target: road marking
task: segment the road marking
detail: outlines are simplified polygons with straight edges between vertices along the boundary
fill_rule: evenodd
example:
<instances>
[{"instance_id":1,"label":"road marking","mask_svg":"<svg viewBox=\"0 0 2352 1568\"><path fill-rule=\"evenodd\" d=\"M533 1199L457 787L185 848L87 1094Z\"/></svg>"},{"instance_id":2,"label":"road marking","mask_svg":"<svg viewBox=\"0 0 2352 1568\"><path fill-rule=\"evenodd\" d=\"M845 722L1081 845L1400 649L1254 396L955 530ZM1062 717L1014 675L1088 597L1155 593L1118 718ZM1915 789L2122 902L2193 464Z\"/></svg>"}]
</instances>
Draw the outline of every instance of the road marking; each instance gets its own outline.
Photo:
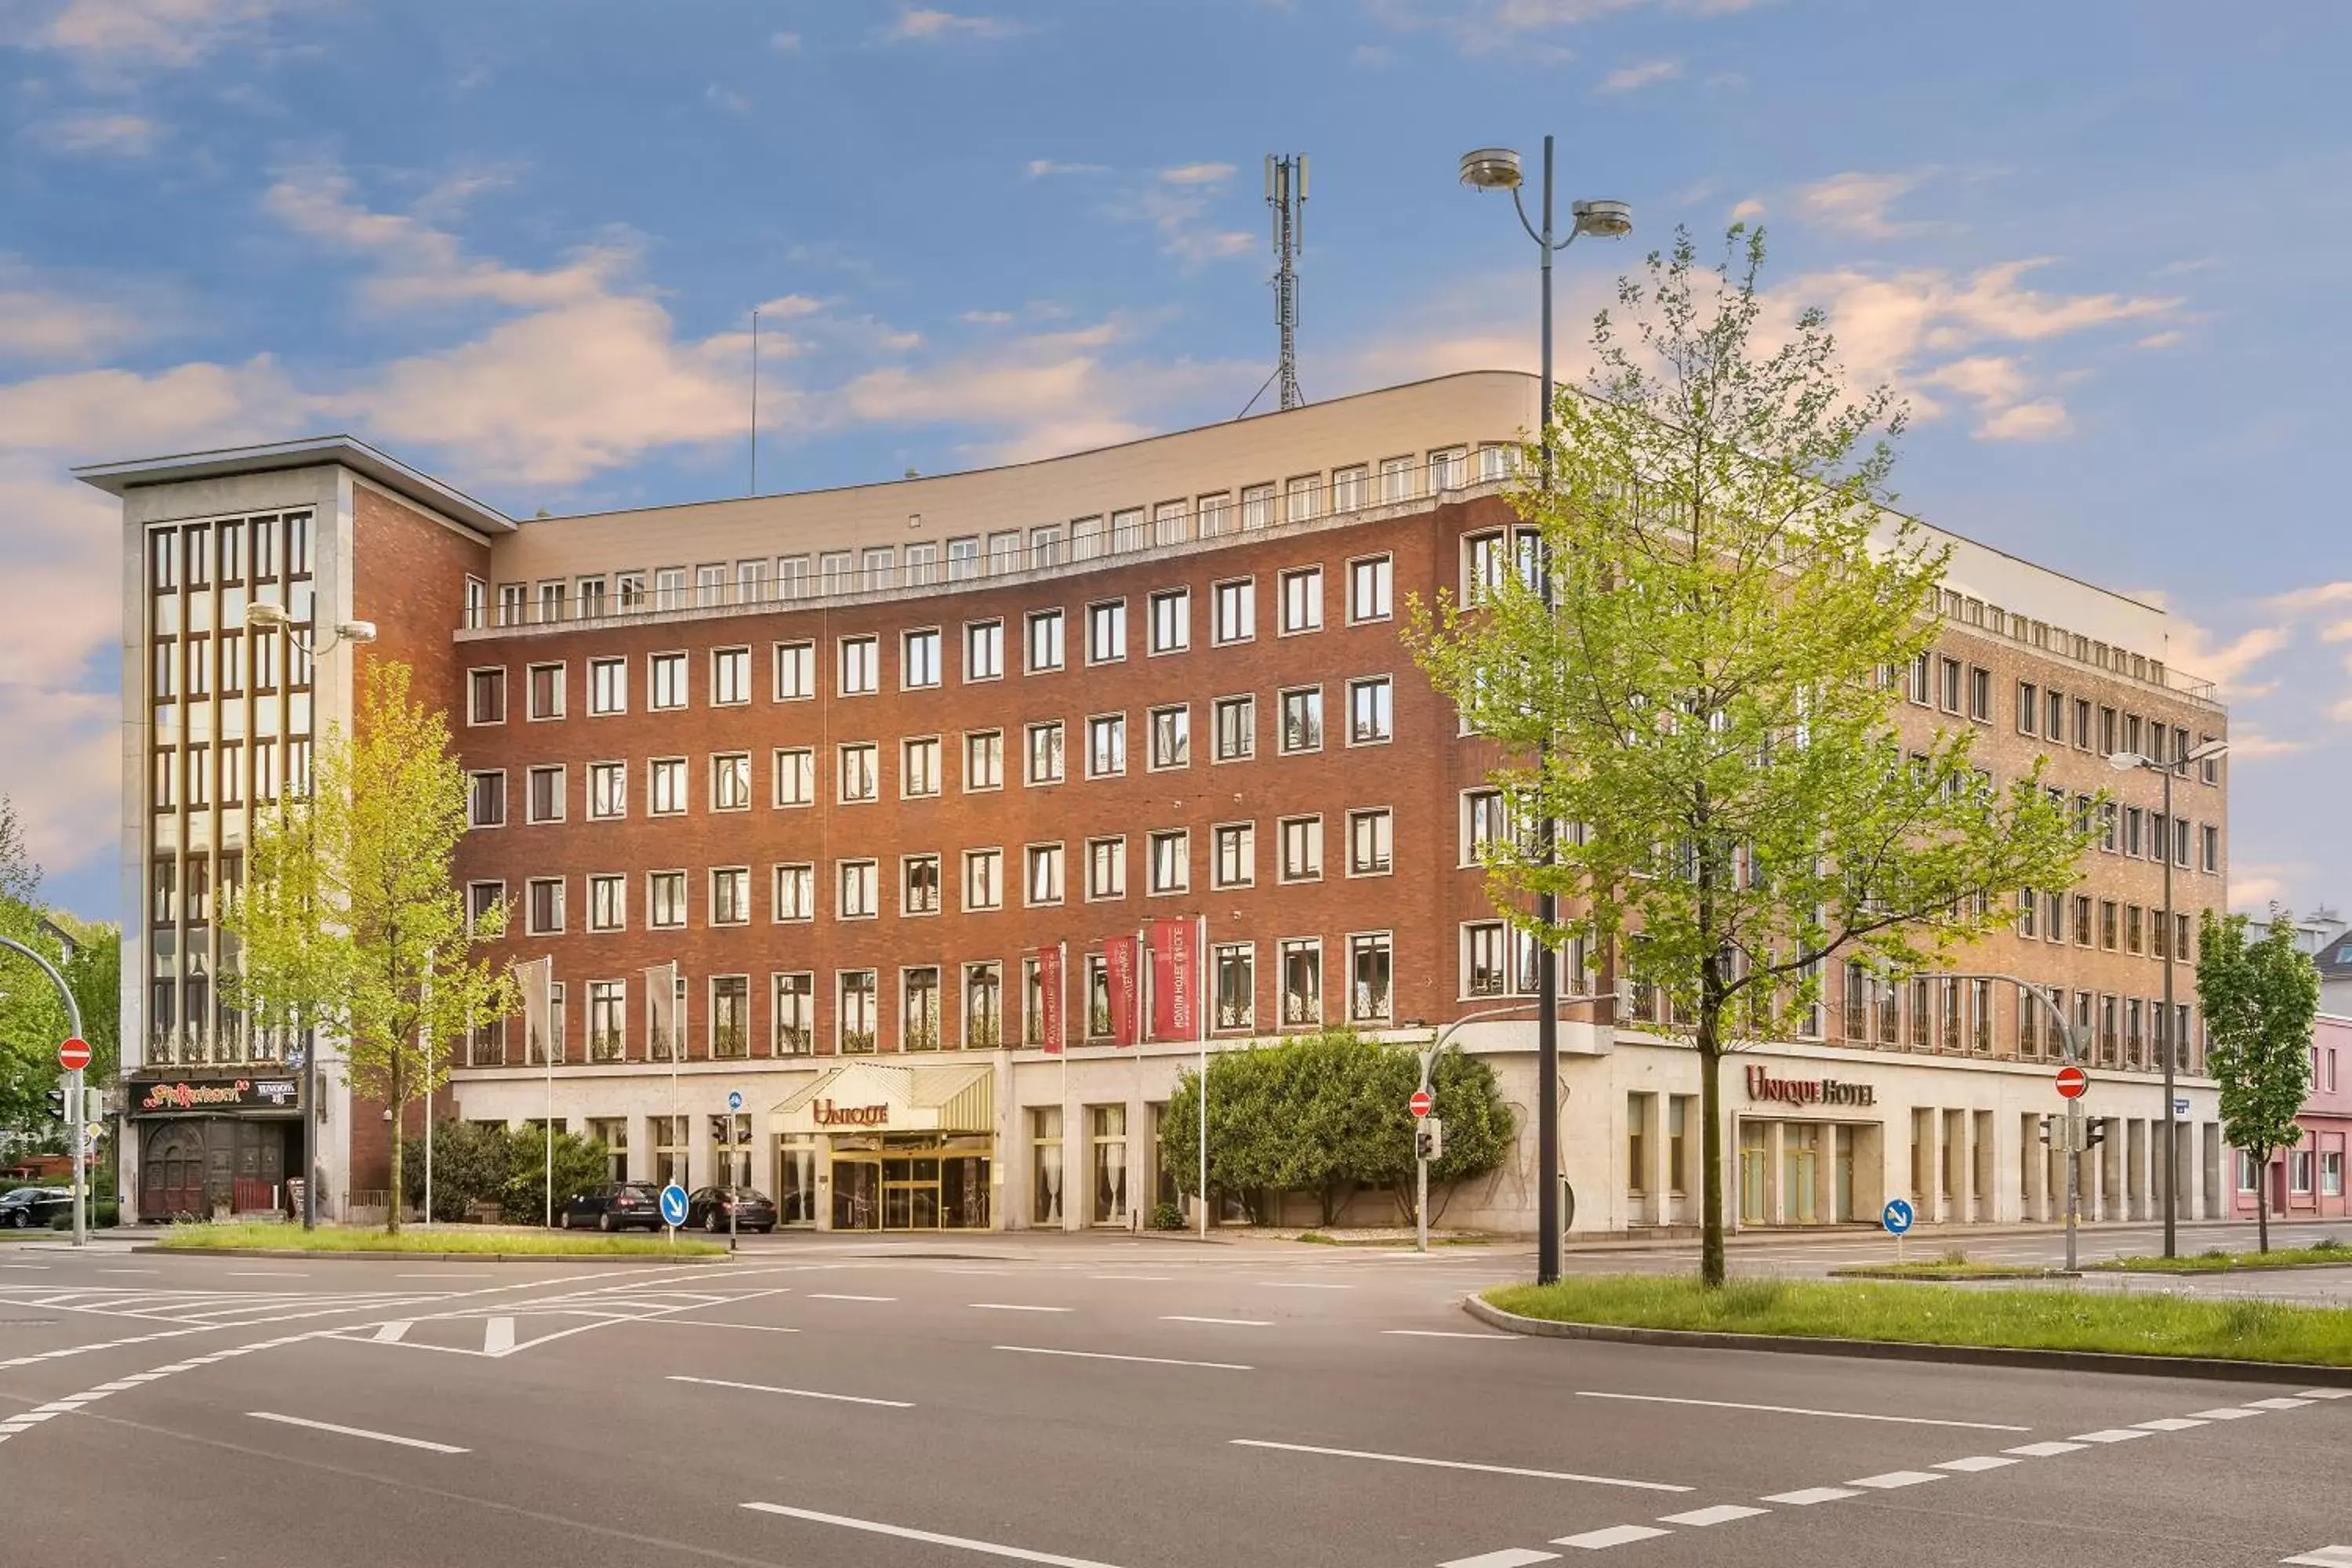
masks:
<instances>
[{"instance_id":1,"label":"road marking","mask_svg":"<svg viewBox=\"0 0 2352 1568\"><path fill-rule=\"evenodd\" d=\"M1861 1494L1853 1490L1832 1487L1814 1487L1762 1497L1759 1501L1794 1506L1808 1506L1851 1498Z\"/></svg>"},{"instance_id":2,"label":"road marking","mask_svg":"<svg viewBox=\"0 0 2352 1568\"><path fill-rule=\"evenodd\" d=\"M2310 1552L2282 1560L2284 1565L2304 1565L2307 1568L2352 1568L2352 1546L2330 1545L2316 1549Z\"/></svg>"},{"instance_id":3,"label":"road marking","mask_svg":"<svg viewBox=\"0 0 2352 1568\"><path fill-rule=\"evenodd\" d=\"M1847 1484L1855 1487L1884 1490L1895 1489L1948 1479L1943 1475L1928 1471L1912 1470L1898 1470L1854 1479Z\"/></svg>"},{"instance_id":4,"label":"road marking","mask_svg":"<svg viewBox=\"0 0 2352 1568\"><path fill-rule=\"evenodd\" d=\"M96 1272L112 1275L153 1275L161 1273L160 1269L145 1268L100 1268Z\"/></svg>"},{"instance_id":5,"label":"road marking","mask_svg":"<svg viewBox=\"0 0 2352 1568\"><path fill-rule=\"evenodd\" d=\"M1233 1446L1394 1463L1404 1465L1576 1482L1681 1494L1696 1489L1675 1484L1491 1464L1441 1459L1414 1456L1252 1439L1232 1439Z\"/></svg>"},{"instance_id":6,"label":"road marking","mask_svg":"<svg viewBox=\"0 0 2352 1568\"><path fill-rule=\"evenodd\" d=\"M372 1337L373 1342L391 1343L399 1342L413 1325L414 1320L391 1321L382 1325Z\"/></svg>"},{"instance_id":7,"label":"road marking","mask_svg":"<svg viewBox=\"0 0 2352 1568\"><path fill-rule=\"evenodd\" d=\"M2039 1458L2054 1457L2081 1450L2085 1445L2078 1442L2042 1441L2004 1449L2007 1454L2027 1458Z\"/></svg>"},{"instance_id":8,"label":"road marking","mask_svg":"<svg viewBox=\"0 0 2352 1568\"><path fill-rule=\"evenodd\" d=\"M913 1403L885 1399L761 1384L672 1373L667 1381L729 1388L828 1401L892 1408L914 1408Z\"/></svg>"},{"instance_id":9,"label":"road marking","mask_svg":"<svg viewBox=\"0 0 2352 1568\"><path fill-rule=\"evenodd\" d=\"M255 1411L246 1413L252 1418L450 1455L462 1455L470 1451L467 1448L422 1439L270 1412Z\"/></svg>"},{"instance_id":10,"label":"road marking","mask_svg":"<svg viewBox=\"0 0 2352 1568\"><path fill-rule=\"evenodd\" d=\"M2113 1444L2147 1436L2149 1433L2127 1428L2106 1428L2074 1435L2072 1440L2077 1443L2100 1444Z\"/></svg>"},{"instance_id":11,"label":"road marking","mask_svg":"<svg viewBox=\"0 0 2352 1568\"><path fill-rule=\"evenodd\" d=\"M1739 1409L1769 1413L1996 1431L2019 1432L2031 1431L2031 1426L2000 1424L1731 1402L1596 1391L1578 1391L1578 1396L1717 1408Z\"/></svg>"},{"instance_id":12,"label":"road marking","mask_svg":"<svg viewBox=\"0 0 2352 1568\"><path fill-rule=\"evenodd\" d=\"M0 1268L5 1268L32 1271L47 1271L50 1266L21 1263L0 1263Z\"/></svg>"},{"instance_id":13,"label":"road marking","mask_svg":"<svg viewBox=\"0 0 2352 1568\"><path fill-rule=\"evenodd\" d=\"M1332 1283L1275 1281L1267 1281L1267 1288L1328 1290L1349 1290L1356 1288L1350 1284Z\"/></svg>"},{"instance_id":14,"label":"road marking","mask_svg":"<svg viewBox=\"0 0 2352 1568\"><path fill-rule=\"evenodd\" d=\"M1516 1334L1463 1331L1443 1331L1403 1329L1380 1331L1384 1335L1406 1337L1427 1337L1454 1339L1517 1342L1523 1337Z\"/></svg>"},{"instance_id":15,"label":"road marking","mask_svg":"<svg viewBox=\"0 0 2352 1568\"><path fill-rule=\"evenodd\" d=\"M1095 1274L1087 1276L1088 1279L1105 1281L1159 1282L1170 1282L1173 1278L1169 1276L1133 1274Z\"/></svg>"},{"instance_id":16,"label":"road marking","mask_svg":"<svg viewBox=\"0 0 2352 1568\"><path fill-rule=\"evenodd\" d=\"M404 1279L440 1279L486 1278L492 1277L488 1271L437 1271L416 1273L398 1273L394 1278ZM559 1280L536 1281L535 1283L559 1283Z\"/></svg>"},{"instance_id":17,"label":"road marking","mask_svg":"<svg viewBox=\"0 0 2352 1568\"><path fill-rule=\"evenodd\" d=\"M893 1297L816 1292L810 1294L807 1299L866 1303L894 1303L898 1299Z\"/></svg>"},{"instance_id":18,"label":"road marking","mask_svg":"<svg viewBox=\"0 0 2352 1568\"><path fill-rule=\"evenodd\" d=\"M2209 1423L2193 1417L2167 1417L2140 1422L2133 1424L2136 1427L2153 1432L2173 1432L2193 1428Z\"/></svg>"},{"instance_id":19,"label":"road marking","mask_svg":"<svg viewBox=\"0 0 2352 1568\"><path fill-rule=\"evenodd\" d=\"M225 1273L228 1278L306 1279L310 1277L308 1271L229 1270Z\"/></svg>"},{"instance_id":20,"label":"road marking","mask_svg":"<svg viewBox=\"0 0 2352 1568\"><path fill-rule=\"evenodd\" d=\"M793 1333L803 1331L797 1327L742 1324L683 1319L669 1320L683 1326L705 1327L717 1329Z\"/></svg>"},{"instance_id":21,"label":"road marking","mask_svg":"<svg viewBox=\"0 0 2352 1568\"><path fill-rule=\"evenodd\" d=\"M2312 1402L2305 1398L2279 1396L2244 1402L2248 1407L2273 1411L2281 1411L2304 1407Z\"/></svg>"},{"instance_id":22,"label":"road marking","mask_svg":"<svg viewBox=\"0 0 2352 1568\"><path fill-rule=\"evenodd\" d=\"M483 1354L499 1356L509 1353L516 1347L516 1321L513 1317L500 1316L486 1320L484 1332Z\"/></svg>"},{"instance_id":23,"label":"road marking","mask_svg":"<svg viewBox=\"0 0 2352 1568\"><path fill-rule=\"evenodd\" d=\"M1233 1326L1273 1326L1270 1321L1187 1315L1163 1315L1160 1321L1202 1324Z\"/></svg>"},{"instance_id":24,"label":"road marking","mask_svg":"<svg viewBox=\"0 0 2352 1568\"><path fill-rule=\"evenodd\" d=\"M1054 1568L1114 1568L1111 1564L905 1527L763 1502L742 1503L743 1509L898 1538L956 1548L991 1555L1050 1565Z\"/></svg>"},{"instance_id":25,"label":"road marking","mask_svg":"<svg viewBox=\"0 0 2352 1568\"><path fill-rule=\"evenodd\" d=\"M1066 1313L1073 1311L1073 1308L1063 1306L984 1302L967 1303L969 1309L1047 1313Z\"/></svg>"},{"instance_id":26,"label":"road marking","mask_svg":"<svg viewBox=\"0 0 2352 1568\"><path fill-rule=\"evenodd\" d=\"M1535 1563L1557 1561L1559 1554L1521 1548L1512 1548L1489 1552L1441 1564L1438 1568L1527 1568Z\"/></svg>"},{"instance_id":27,"label":"road marking","mask_svg":"<svg viewBox=\"0 0 2352 1568\"><path fill-rule=\"evenodd\" d=\"M2352 1389L2339 1388L2336 1389L2308 1389L2299 1392L2298 1397L2315 1400L2333 1400L2352 1397Z\"/></svg>"},{"instance_id":28,"label":"road marking","mask_svg":"<svg viewBox=\"0 0 2352 1568\"><path fill-rule=\"evenodd\" d=\"M1935 1468L1962 1473L1976 1473L2011 1466L2019 1462L2016 1458L1996 1456L1973 1456L1937 1464Z\"/></svg>"},{"instance_id":29,"label":"road marking","mask_svg":"<svg viewBox=\"0 0 2352 1568\"><path fill-rule=\"evenodd\" d=\"M1251 1371L1255 1368L1246 1364L1051 1348L1011 1345L992 1346L995 1351L1141 1363L1222 1370Z\"/></svg>"},{"instance_id":30,"label":"road marking","mask_svg":"<svg viewBox=\"0 0 2352 1568\"><path fill-rule=\"evenodd\" d=\"M1621 1525L1585 1532L1570 1537L1555 1539L1554 1543L1586 1550L1599 1550L1643 1540L1668 1535L1672 1531L1652 1526Z\"/></svg>"},{"instance_id":31,"label":"road marking","mask_svg":"<svg viewBox=\"0 0 2352 1568\"><path fill-rule=\"evenodd\" d=\"M2191 1413L2199 1418L2212 1421L2227 1421L2254 1416L2263 1413L2255 1409L2238 1407L2221 1407Z\"/></svg>"},{"instance_id":32,"label":"road marking","mask_svg":"<svg viewBox=\"0 0 2352 1568\"><path fill-rule=\"evenodd\" d=\"M1706 1527L1769 1513L1769 1510L1745 1505L1717 1505L1706 1508L1662 1517L1661 1523L1697 1527Z\"/></svg>"}]
</instances>

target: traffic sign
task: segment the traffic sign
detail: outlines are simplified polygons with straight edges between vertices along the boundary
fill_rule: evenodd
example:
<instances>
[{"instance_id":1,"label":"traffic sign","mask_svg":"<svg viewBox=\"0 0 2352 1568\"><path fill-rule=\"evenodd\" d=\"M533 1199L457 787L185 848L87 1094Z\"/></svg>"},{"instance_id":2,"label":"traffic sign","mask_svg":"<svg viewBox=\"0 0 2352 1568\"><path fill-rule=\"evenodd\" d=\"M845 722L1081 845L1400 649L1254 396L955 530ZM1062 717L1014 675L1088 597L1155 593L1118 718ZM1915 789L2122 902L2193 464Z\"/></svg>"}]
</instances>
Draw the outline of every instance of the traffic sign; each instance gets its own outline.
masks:
<instances>
[{"instance_id":1,"label":"traffic sign","mask_svg":"<svg viewBox=\"0 0 2352 1568\"><path fill-rule=\"evenodd\" d=\"M67 1071L79 1071L88 1068L92 1058L91 1047L79 1037L67 1038L58 1047L58 1058L60 1067Z\"/></svg>"},{"instance_id":2,"label":"traffic sign","mask_svg":"<svg viewBox=\"0 0 2352 1568\"><path fill-rule=\"evenodd\" d=\"M1416 1090L1408 1101L1411 1113L1417 1119L1428 1118L1433 1108L1433 1098L1430 1091L1424 1089Z\"/></svg>"},{"instance_id":3,"label":"traffic sign","mask_svg":"<svg viewBox=\"0 0 2352 1568\"><path fill-rule=\"evenodd\" d=\"M1896 1197L1885 1205L1883 1215L1883 1225L1888 1232L1899 1237L1914 1226L1916 1217L1915 1211L1907 1201Z\"/></svg>"},{"instance_id":4,"label":"traffic sign","mask_svg":"<svg viewBox=\"0 0 2352 1568\"><path fill-rule=\"evenodd\" d=\"M2079 1066L2068 1065L2062 1068L2056 1076L2055 1086L2058 1093L2063 1100L2079 1100L2087 1090L2089 1081L2085 1071Z\"/></svg>"},{"instance_id":5,"label":"traffic sign","mask_svg":"<svg viewBox=\"0 0 2352 1568\"><path fill-rule=\"evenodd\" d=\"M744 1102L743 1097L740 1091L729 1091L726 1103L730 1112L740 1112Z\"/></svg>"},{"instance_id":6,"label":"traffic sign","mask_svg":"<svg viewBox=\"0 0 2352 1568\"><path fill-rule=\"evenodd\" d=\"M673 1182L663 1189L658 1196L661 1217L667 1226L677 1227L685 1222L688 1207L688 1194L680 1185Z\"/></svg>"}]
</instances>

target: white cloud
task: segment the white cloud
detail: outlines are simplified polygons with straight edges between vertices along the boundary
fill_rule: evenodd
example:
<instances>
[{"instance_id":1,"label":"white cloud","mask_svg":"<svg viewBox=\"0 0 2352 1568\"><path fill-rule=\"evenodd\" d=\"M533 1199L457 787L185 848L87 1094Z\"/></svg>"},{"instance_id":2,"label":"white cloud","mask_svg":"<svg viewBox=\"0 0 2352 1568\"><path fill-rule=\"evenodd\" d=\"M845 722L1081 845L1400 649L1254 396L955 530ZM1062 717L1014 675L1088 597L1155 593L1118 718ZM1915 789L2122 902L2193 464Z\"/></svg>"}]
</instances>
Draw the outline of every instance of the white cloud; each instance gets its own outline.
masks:
<instances>
[{"instance_id":1,"label":"white cloud","mask_svg":"<svg viewBox=\"0 0 2352 1568\"><path fill-rule=\"evenodd\" d=\"M2177 329L2148 335L2138 340L2137 346L2151 350L2159 350L2175 346L2184 341L2185 334Z\"/></svg>"},{"instance_id":2,"label":"white cloud","mask_svg":"<svg viewBox=\"0 0 2352 1568\"><path fill-rule=\"evenodd\" d=\"M1026 30L1021 24L1008 19L977 15L961 15L932 7L904 10L884 35L888 41L931 41L960 37L977 39L1000 39L1013 37Z\"/></svg>"},{"instance_id":3,"label":"white cloud","mask_svg":"<svg viewBox=\"0 0 2352 1568\"><path fill-rule=\"evenodd\" d=\"M280 0L68 0L34 37L37 44L101 66L187 67L283 7Z\"/></svg>"},{"instance_id":4,"label":"white cloud","mask_svg":"<svg viewBox=\"0 0 2352 1568\"><path fill-rule=\"evenodd\" d=\"M108 302L74 296L44 286L0 259L0 362L13 359L58 362L84 360L131 339L139 325L130 312Z\"/></svg>"},{"instance_id":5,"label":"white cloud","mask_svg":"<svg viewBox=\"0 0 2352 1568\"><path fill-rule=\"evenodd\" d=\"M811 315L825 310L825 301L796 293L770 300L756 307L759 315L783 320Z\"/></svg>"},{"instance_id":6,"label":"white cloud","mask_svg":"<svg viewBox=\"0 0 2352 1568\"><path fill-rule=\"evenodd\" d=\"M2299 754L2309 750L2313 742L2306 740L2282 740L2241 728L2231 735L2229 755L2232 761L2238 763Z\"/></svg>"},{"instance_id":7,"label":"white cloud","mask_svg":"<svg viewBox=\"0 0 2352 1568\"><path fill-rule=\"evenodd\" d=\"M1060 175L1080 175L1108 173L1109 166L1097 163L1060 162L1045 159L1032 159L1024 167L1024 176L1030 179Z\"/></svg>"},{"instance_id":8,"label":"white cloud","mask_svg":"<svg viewBox=\"0 0 2352 1568\"><path fill-rule=\"evenodd\" d=\"M1374 22L1398 32L1438 31L1450 37L1460 53L1472 57L1503 53L1519 64L1559 65L1574 59L1573 51L1541 37L1625 11L1649 9L1697 16L1723 15L1753 8L1766 0L1474 0L1466 5L1423 0L1365 0L1365 10Z\"/></svg>"},{"instance_id":9,"label":"white cloud","mask_svg":"<svg viewBox=\"0 0 2352 1568\"><path fill-rule=\"evenodd\" d=\"M2053 398L2044 398L2003 407L1983 418L1974 433L1983 439L2036 441L2054 439L2072 433L2072 418L2063 403Z\"/></svg>"},{"instance_id":10,"label":"white cloud","mask_svg":"<svg viewBox=\"0 0 2352 1568\"><path fill-rule=\"evenodd\" d=\"M957 320L971 324L991 325L1000 325L1011 322L1015 318L1012 312L999 310L973 310L961 312Z\"/></svg>"},{"instance_id":11,"label":"white cloud","mask_svg":"<svg viewBox=\"0 0 2352 1568\"><path fill-rule=\"evenodd\" d=\"M751 100L744 94L714 83L707 86L704 96L707 102L723 112L739 116L749 115L753 108Z\"/></svg>"},{"instance_id":12,"label":"white cloud","mask_svg":"<svg viewBox=\"0 0 2352 1568\"><path fill-rule=\"evenodd\" d=\"M1165 182L1179 184L1209 184L1220 183L1232 177L1236 168L1231 163L1213 162L1199 162L1165 168L1160 171L1159 178Z\"/></svg>"},{"instance_id":13,"label":"white cloud","mask_svg":"<svg viewBox=\"0 0 2352 1568\"><path fill-rule=\"evenodd\" d=\"M1248 253L1257 244L1255 233L1218 229L1209 220L1213 204L1235 172L1234 164L1218 162L1194 162L1160 169L1157 184L1118 195L1108 209L1114 217L1150 224L1160 232L1163 251L1191 265Z\"/></svg>"},{"instance_id":14,"label":"white cloud","mask_svg":"<svg viewBox=\"0 0 2352 1568\"><path fill-rule=\"evenodd\" d=\"M792 31L779 31L772 34L769 40L769 46L775 53L796 54L803 50L804 41L801 34Z\"/></svg>"},{"instance_id":15,"label":"white cloud","mask_svg":"<svg viewBox=\"0 0 2352 1568\"><path fill-rule=\"evenodd\" d=\"M152 119L134 113L88 110L70 112L26 127L26 137L47 150L60 153L133 158L144 156L152 151L161 129Z\"/></svg>"},{"instance_id":16,"label":"white cloud","mask_svg":"<svg viewBox=\"0 0 2352 1568\"><path fill-rule=\"evenodd\" d=\"M1830 226L1871 238L1887 238L1915 232L1928 226L1894 221L1888 214L1894 204L1926 182L1927 170L1901 174L1868 174L1850 171L1804 186L1798 192L1802 208Z\"/></svg>"},{"instance_id":17,"label":"white cloud","mask_svg":"<svg viewBox=\"0 0 2352 1568\"><path fill-rule=\"evenodd\" d=\"M1744 223L1760 217L1766 210L1765 205L1759 198L1748 197L1735 205L1730 213L1730 217L1733 222Z\"/></svg>"},{"instance_id":18,"label":"white cloud","mask_svg":"<svg viewBox=\"0 0 2352 1568\"><path fill-rule=\"evenodd\" d=\"M1670 59L1658 59L1622 67L1611 72L1602 79L1598 90L1604 93L1616 94L1634 91L1645 87L1677 79L1683 74L1680 63Z\"/></svg>"}]
</instances>

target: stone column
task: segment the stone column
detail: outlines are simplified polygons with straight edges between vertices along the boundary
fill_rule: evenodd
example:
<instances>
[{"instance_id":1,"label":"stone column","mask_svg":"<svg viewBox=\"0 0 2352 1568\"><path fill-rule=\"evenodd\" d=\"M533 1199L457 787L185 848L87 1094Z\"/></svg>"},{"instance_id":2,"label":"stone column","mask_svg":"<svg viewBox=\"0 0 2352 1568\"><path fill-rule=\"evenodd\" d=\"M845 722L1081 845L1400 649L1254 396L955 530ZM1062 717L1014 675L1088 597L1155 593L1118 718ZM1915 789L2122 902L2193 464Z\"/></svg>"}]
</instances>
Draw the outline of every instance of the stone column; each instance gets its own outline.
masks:
<instances>
[{"instance_id":1,"label":"stone column","mask_svg":"<svg viewBox=\"0 0 2352 1568\"><path fill-rule=\"evenodd\" d=\"M1786 1225L1789 1221L1789 1209L1784 1190L1785 1123L1776 1120L1765 1123L1765 1190L1763 1210L1768 1225Z\"/></svg>"}]
</instances>

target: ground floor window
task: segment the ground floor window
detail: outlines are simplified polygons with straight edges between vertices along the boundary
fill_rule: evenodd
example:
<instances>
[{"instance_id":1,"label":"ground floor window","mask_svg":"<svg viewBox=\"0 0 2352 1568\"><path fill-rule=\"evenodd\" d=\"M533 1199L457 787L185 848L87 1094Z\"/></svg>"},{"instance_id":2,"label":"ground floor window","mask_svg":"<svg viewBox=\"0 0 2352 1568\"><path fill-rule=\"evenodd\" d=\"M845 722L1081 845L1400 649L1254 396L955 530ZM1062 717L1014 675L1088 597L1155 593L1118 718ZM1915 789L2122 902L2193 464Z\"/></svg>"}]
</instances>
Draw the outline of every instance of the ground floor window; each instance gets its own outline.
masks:
<instances>
[{"instance_id":1,"label":"ground floor window","mask_svg":"<svg viewBox=\"0 0 2352 1568\"><path fill-rule=\"evenodd\" d=\"M1127 1109L1123 1104L1089 1107L1093 1196L1091 1222L1098 1225L1125 1223L1128 1215Z\"/></svg>"},{"instance_id":2,"label":"ground floor window","mask_svg":"<svg viewBox=\"0 0 2352 1568\"><path fill-rule=\"evenodd\" d=\"M588 1120L587 1130L590 1137L604 1146L607 1157L609 1180L620 1183L628 1179L628 1121L626 1118L597 1118Z\"/></svg>"},{"instance_id":3,"label":"ground floor window","mask_svg":"<svg viewBox=\"0 0 2352 1568\"><path fill-rule=\"evenodd\" d=\"M777 1198L780 1224L811 1226L816 1221L818 1152L814 1138L780 1138L778 1147Z\"/></svg>"},{"instance_id":4,"label":"ground floor window","mask_svg":"<svg viewBox=\"0 0 2352 1568\"><path fill-rule=\"evenodd\" d=\"M1285 940L1280 945L1282 985L1282 1021L1285 1026L1314 1026L1322 1022L1322 984L1320 939Z\"/></svg>"},{"instance_id":5,"label":"ground floor window","mask_svg":"<svg viewBox=\"0 0 2352 1568\"><path fill-rule=\"evenodd\" d=\"M687 1186L688 1170L688 1118L681 1116L660 1116L648 1119L649 1133L654 1153L653 1179L657 1184Z\"/></svg>"},{"instance_id":6,"label":"ground floor window","mask_svg":"<svg viewBox=\"0 0 2352 1568\"><path fill-rule=\"evenodd\" d=\"M716 1114L709 1118L710 1156L708 1166L708 1184L713 1185L747 1187L751 1185L752 1118L749 1113Z\"/></svg>"},{"instance_id":7,"label":"ground floor window","mask_svg":"<svg viewBox=\"0 0 2352 1568\"><path fill-rule=\"evenodd\" d=\"M2236 1157L2237 1168L2237 1190L2242 1193L2256 1193L2259 1189L2259 1172L2252 1155L2245 1151L2239 1151Z\"/></svg>"},{"instance_id":8,"label":"ground floor window","mask_svg":"<svg viewBox=\"0 0 2352 1568\"><path fill-rule=\"evenodd\" d=\"M2315 1159L2314 1152L2307 1148L2300 1148L2288 1152L2289 1192L2298 1194L2308 1194L2313 1192L2314 1184Z\"/></svg>"},{"instance_id":9,"label":"ground floor window","mask_svg":"<svg viewBox=\"0 0 2352 1568\"><path fill-rule=\"evenodd\" d=\"M1059 1227L1063 1223L1063 1114L1061 1107L1037 1107L1030 1111L1033 1182L1032 1224L1043 1227Z\"/></svg>"},{"instance_id":10,"label":"ground floor window","mask_svg":"<svg viewBox=\"0 0 2352 1568\"><path fill-rule=\"evenodd\" d=\"M2324 1195L2339 1196L2344 1194L2344 1154L2342 1150L2329 1150L2322 1152L2320 1166L2321 1191Z\"/></svg>"}]
</instances>

